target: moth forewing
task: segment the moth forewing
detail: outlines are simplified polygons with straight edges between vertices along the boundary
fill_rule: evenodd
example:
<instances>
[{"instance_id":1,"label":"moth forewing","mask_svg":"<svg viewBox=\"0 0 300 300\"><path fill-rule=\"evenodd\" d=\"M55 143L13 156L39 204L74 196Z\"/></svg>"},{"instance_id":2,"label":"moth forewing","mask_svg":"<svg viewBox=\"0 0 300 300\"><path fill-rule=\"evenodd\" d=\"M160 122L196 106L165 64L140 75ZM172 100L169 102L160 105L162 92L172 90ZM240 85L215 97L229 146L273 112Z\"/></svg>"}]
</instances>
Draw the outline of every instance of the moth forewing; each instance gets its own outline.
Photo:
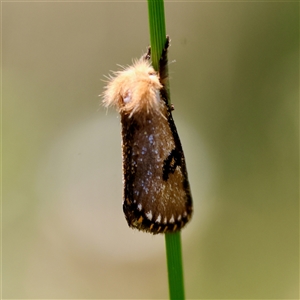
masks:
<instances>
[{"instance_id":1,"label":"moth forewing","mask_svg":"<svg viewBox=\"0 0 300 300\"><path fill-rule=\"evenodd\" d=\"M115 77L109 83L104 93L104 105L115 105L121 114L122 137L124 197L123 208L129 226L153 233L175 232L181 229L190 219L192 212L192 201L183 151L172 116L170 107L168 103L166 88L164 84L166 80L165 75L166 71L168 39L162 56L159 75L155 72L149 61L149 54L144 55L141 59L128 68L116 73ZM160 74L165 77L160 81Z\"/></svg>"}]
</instances>

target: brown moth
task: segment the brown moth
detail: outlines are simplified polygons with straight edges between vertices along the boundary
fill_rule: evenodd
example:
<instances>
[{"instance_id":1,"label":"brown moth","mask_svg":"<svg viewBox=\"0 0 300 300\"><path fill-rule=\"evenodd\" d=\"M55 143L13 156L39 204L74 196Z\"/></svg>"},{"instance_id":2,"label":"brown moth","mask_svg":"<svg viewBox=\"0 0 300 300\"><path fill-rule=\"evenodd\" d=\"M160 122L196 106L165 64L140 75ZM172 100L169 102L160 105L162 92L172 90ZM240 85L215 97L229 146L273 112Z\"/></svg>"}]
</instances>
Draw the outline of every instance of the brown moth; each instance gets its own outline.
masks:
<instances>
[{"instance_id":1,"label":"brown moth","mask_svg":"<svg viewBox=\"0 0 300 300\"><path fill-rule=\"evenodd\" d=\"M112 105L116 107L121 116L122 132L123 168L123 181L124 187L123 198L123 210L129 226L135 228L153 233L153 234L178 231L190 220L192 213L192 200L184 155L179 137L171 113L172 108L169 104L167 86L167 51L169 44L169 37L167 36L165 47L161 56L159 72L155 71L150 62L150 47L144 56L122 71L114 72L115 76L111 77L104 91L103 104L107 107Z\"/></svg>"}]
</instances>

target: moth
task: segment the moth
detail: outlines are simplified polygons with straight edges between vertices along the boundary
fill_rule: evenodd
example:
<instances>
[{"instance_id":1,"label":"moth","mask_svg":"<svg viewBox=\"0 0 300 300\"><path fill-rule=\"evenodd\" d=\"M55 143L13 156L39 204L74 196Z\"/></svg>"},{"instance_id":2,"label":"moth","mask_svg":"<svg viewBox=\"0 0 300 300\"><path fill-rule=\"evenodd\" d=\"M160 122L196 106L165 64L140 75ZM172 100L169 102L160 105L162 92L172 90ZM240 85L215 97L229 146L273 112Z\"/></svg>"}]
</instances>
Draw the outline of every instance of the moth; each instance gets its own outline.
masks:
<instances>
[{"instance_id":1,"label":"moth","mask_svg":"<svg viewBox=\"0 0 300 300\"><path fill-rule=\"evenodd\" d=\"M116 72L111 76L103 94L103 103L105 107L114 106L121 115L122 135L123 169L123 210L129 226L154 234L179 231L190 219L193 211L192 200L185 159L181 144L171 112L172 108L169 104L169 99L167 87L168 72L167 65L167 54L170 40L168 36L159 63L159 72L155 71L150 61L151 51L149 46L147 53L138 60L134 61L133 65Z\"/></svg>"}]
</instances>

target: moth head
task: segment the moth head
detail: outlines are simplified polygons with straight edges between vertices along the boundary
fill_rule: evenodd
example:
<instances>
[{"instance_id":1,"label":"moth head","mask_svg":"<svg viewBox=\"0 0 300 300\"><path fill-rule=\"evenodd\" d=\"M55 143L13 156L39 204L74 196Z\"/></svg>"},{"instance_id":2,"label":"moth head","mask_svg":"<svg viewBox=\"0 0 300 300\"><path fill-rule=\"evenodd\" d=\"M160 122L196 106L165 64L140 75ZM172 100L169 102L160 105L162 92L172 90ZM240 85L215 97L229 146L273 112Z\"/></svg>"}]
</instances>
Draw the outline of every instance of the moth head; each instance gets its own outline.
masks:
<instances>
[{"instance_id":1,"label":"moth head","mask_svg":"<svg viewBox=\"0 0 300 300\"><path fill-rule=\"evenodd\" d=\"M140 59L141 60L135 61L133 65L121 71L117 71L108 83L104 92L103 102L104 106L115 106L120 113L124 113L132 116L136 113L149 113L157 111L161 105L160 90L162 87L157 73L153 68L148 60Z\"/></svg>"}]
</instances>

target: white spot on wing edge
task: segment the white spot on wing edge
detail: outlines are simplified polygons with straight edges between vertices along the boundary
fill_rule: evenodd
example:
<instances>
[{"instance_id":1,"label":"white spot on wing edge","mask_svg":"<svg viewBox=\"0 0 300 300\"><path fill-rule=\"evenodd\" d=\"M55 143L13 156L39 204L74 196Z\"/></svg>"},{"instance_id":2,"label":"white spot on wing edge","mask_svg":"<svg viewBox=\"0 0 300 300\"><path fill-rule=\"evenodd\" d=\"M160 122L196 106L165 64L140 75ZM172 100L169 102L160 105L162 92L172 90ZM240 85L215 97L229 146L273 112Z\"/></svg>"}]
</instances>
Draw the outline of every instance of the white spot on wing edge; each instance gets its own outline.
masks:
<instances>
[{"instance_id":1,"label":"white spot on wing edge","mask_svg":"<svg viewBox=\"0 0 300 300\"><path fill-rule=\"evenodd\" d=\"M150 211L146 213L146 217L151 221L153 216L152 213L152 211Z\"/></svg>"},{"instance_id":2,"label":"white spot on wing edge","mask_svg":"<svg viewBox=\"0 0 300 300\"><path fill-rule=\"evenodd\" d=\"M142 205L141 204L137 204L139 205L137 206L139 211L143 210L142 209Z\"/></svg>"},{"instance_id":3,"label":"white spot on wing edge","mask_svg":"<svg viewBox=\"0 0 300 300\"><path fill-rule=\"evenodd\" d=\"M175 219L174 220L174 215L172 215L169 221L170 223L174 223Z\"/></svg>"},{"instance_id":4,"label":"white spot on wing edge","mask_svg":"<svg viewBox=\"0 0 300 300\"><path fill-rule=\"evenodd\" d=\"M161 215L159 214L155 222L158 223L162 222L161 221Z\"/></svg>"}]
</instances>

